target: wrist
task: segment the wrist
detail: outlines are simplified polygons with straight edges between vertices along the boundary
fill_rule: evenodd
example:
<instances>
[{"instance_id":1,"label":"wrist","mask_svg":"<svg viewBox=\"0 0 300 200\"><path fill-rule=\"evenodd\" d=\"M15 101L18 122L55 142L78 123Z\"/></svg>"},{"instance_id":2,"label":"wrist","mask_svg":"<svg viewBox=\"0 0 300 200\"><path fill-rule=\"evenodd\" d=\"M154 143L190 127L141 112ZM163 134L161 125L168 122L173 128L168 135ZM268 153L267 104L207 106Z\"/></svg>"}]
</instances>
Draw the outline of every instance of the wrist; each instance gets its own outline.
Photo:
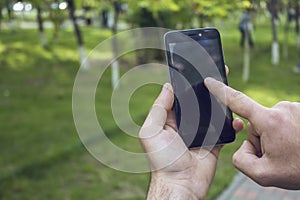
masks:
<instances>
[{"instance_id":1,"label":"wrist","mask_svg":"<svg viewBox=\"0 0 300 200\"><path fill-rule=\"evenodd\" d=\"M151 178L150 185L147 197L147 200L151 200L158 199L162 200L173 199L185 199L194 200L205 199L203 194L202 196L193 191L194 186L192 184L185 180L175 180L170 178L166 176L161 176L156 174L152 174Z\"/></svg>"}]
</instances>

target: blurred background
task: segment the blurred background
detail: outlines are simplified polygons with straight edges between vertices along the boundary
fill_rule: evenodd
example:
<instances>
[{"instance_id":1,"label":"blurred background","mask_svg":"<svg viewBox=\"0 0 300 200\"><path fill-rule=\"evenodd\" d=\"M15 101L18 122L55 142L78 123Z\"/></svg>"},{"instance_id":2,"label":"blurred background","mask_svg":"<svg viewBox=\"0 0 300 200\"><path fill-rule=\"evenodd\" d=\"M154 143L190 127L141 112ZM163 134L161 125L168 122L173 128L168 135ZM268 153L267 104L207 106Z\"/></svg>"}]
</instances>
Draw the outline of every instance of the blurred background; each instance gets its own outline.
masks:
<instances>
[{"instance_id":1,"label":"blurred background","mask_svg":"<svg viewBox=\"0 0 300 200\"><path fill-rule=\"evenodd\" d=\"M145 199L150 174L131 174L117 171L103 165L89 154L80 141L75 128L72 115L72 90L77 71L90 51L102 41L118 32L138 27L163 27L173 29L182 29L202 27L217 27L221 33L226 63L231 70L228 79L231 86L245 93L263 105L271 107L279 101L300 101L300 68L298 67L300 47L300 32L299 23L300 7L299 0L253 0L249 1L235 0L138 0L65 0L30 0L24 1L0 0L0 172L0 199ZM107 135L115 144L129 151L138 152L142 151L137 139L122 133L114 121L110 107L111 93L119 77L136 65L153 62L165 62L164 51L147 49L129 53L120 57L112 68L108 68L101 80L102 86L96 96L96 108L99 122ZM245 133L241 132L235 142L224 147L219 160L217 173L207 199L215 199L230 183L237 172L231 164L231 156L245 138ZM160 85L148 84L138 89L131 98L129 108L135 123L141 124L160 89ZM103 52L102 57L115 52ZM117 46L112 50L117 51Z\"/></svg>"}]
</instances>

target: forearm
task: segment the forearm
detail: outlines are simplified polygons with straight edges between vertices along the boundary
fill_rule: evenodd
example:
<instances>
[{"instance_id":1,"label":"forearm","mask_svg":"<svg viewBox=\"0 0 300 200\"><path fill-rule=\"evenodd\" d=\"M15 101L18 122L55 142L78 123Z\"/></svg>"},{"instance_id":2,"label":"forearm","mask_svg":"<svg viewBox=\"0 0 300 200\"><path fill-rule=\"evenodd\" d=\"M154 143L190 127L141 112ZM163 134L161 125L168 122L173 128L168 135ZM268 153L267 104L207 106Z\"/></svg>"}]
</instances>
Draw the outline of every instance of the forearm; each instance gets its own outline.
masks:
<instances>
[{"instance_id":1,"label":"forearm","mask_svg":"<svg viewBox=\"0 0 300 200\"><path fill-rule=\"evenodd\" d=\"M185 200L192 200L205 199L203 198L199 198L191 191L182 185L180 184L174 183L166 179L153 177L151 179L149 190L147 196L147 200L167 200L171 199L178 200L184 199Z\"/></svg>"}]
</instances>

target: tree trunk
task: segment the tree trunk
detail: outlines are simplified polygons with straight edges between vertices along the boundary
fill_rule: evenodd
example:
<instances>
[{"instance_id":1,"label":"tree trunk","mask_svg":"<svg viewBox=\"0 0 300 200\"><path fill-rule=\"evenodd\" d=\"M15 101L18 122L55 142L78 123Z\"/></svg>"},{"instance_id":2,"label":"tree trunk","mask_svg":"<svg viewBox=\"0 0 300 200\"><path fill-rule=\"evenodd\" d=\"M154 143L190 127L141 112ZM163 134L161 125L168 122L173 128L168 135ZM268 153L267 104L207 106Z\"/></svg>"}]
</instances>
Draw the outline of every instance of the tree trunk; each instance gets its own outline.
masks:
<instances>
[{"instance_id":1,"label":"tree trunk","mask_svg":"<svg viewBox=\"0 0 300 200\"><path fill-rule=\"evenodd\" d=\"M295 3L295 26L296 42L296 47L299 51L300 47L300 33L299 20L300 10L299 1L297 0Z\"/></svg>"},{"instance_id":2,"label":"tree trunk","mask_svg":"<svg viewBox=\"0 0 300 200\"><path fill-rule=\"evenodd\" d=\"M246 24L245 27L245 35L243 43L244 41L244 54L243 71L243 80L244 82L248 82L249 78L250 64L250 56L249 39L249 35L248 24Z\"/></svg>"},{"instance_id":3,"label":"tree trunk","mask_svg":"<svg viewBox=\"0 0 300 200\"><path fill-rule=\"evenodd\" d=\"M1 5L0 8L0 32L2 28L2 24L3 16L2 9L3 9Z\"/></svg>"},{"instance_id":4,"label":"tree trunk","mask_svg":"<svg viewBox=\"0 0 300 200\"><path fill-rule=\"evenodd\" d=\"M82 67L87 69L89 66L87 59L86 52L85 54L84 44L81 32L76 20L75 13L76 8L75 5L74 0L67 0L69 11L69 16L73 24L74 31L76 38L77 41L80 58L80 63Z\"/></svg>"},{"instance_id":5,"label":"tree trunk","mask_svg":"<svg viewBox=\"0 0 300 200\"><path fill-rule=\"evenodd\" d=\"M283 56L286 60L288 57L288 49L289 43L288 45L289 33L290 22L289 11L290 7L288 7L287 10L287 15L284 31L284 35L285 41L283 45L284 45L283 48Z\"/></svg>"},{"instance_id":6,"label":"tree trunk","mask_svg":"<svg viewBox=\"0 0 300 200\"><path fill-rule=\"evenodd\" d=\"M114 58L117 58L118 56L118 47L117 42L118 44L117 37L115 36L117 33L117 29L119 17L120 11L120 5L118 2L114 2L113 4L114 8L114 20L112 28L112 32L114 36L113 35L112 46ZM111 76L112 84L113 88L116 88L118 80L119 80L119 65L118 60L115 60L112 64L112 78Z\"/></svg>"},{"instance_id":7,"label":"tree trunk","mask_svg":"<svg viewBox=\"0 0 300 200\"><path fill-rule=\"evenodd\" d=\"M272 48L272 64L277 65L279 62L279 46L277 36L277 31L276 18L274 12L272 15L272 33L273 37Z\"/></svg>"},{"instance_id":8,"label":"tree trunk","mask_svg":"<svg viewBox=\"0 0 300 200\"><path fill-rule=\"evenodd\" d=\"M102 25L103 28L108 28L108 17L109 11L105 9L105 11L104 9L101 13Z\"/></svg>"},{"instance_id":9,"label":"tree trunk","mask_svg":"<svg viewBox=\"0 0 300 200\"><path fill-rule=\"evenodd\" d=\"M12 20L12 11L10 5L11 1L10 3L10 0L6 0L5 3L6 8L7 12L8 20L8 25L10 29L11 29L15 28L12 26L14 26Z\"/></svg>"},{"instance_id":10,"label":"tree trunk","mask_svg":"<svg viewBox=\"0 0 300 200\"><path fill-rule=\"evenodd\" d=\"M60 25L59 22L59 14L60 10L56 9L51 11L52 15L51 17L52 19L53 27L54 25L53 30L52 41L54 48L54 50L57 44L58 44L59 36ZM59 1L58 0L54 0L54 4L55 2L58 6L59 5Z\"/></svg>"},{"instance_id":11,"label":"tree trunk","mask_svg":"<svg viewBox=\"0 0 300 200\"><path fill-rule=\"evenodd\" d=\"M272 40L271 55L272 53L271 60L272 64L277 65L279 62L279 46L277 36L277 26L276 21L278 17L278 11L279 7L278 2L279 4L278 0L270 0L268 1L267 2L267 7L271 15L272 32L273 42Z\"/></svg>"},{"instance_id":12,"label":"tree trunk","mask_svg":"<svg viewBox=\"0 0 300 200\"><path fill-rule=\"evenodd\" d=\"M44 30L42 15L42 10L40 6L38 4L37 9L37 19L39 31L40 37L40 43L43 48L46 48L44 47L48 44L47 43Z\"/></svg>"},{"instance_id":13,"label":"tree trunk","mask_svg":"<svg viewBox=\"0 0 300 200\"><path fill-rule=\"evenodd\" d=\"M9 21L11 21L12 17L12 13L10 5L10 2L11 4L10 0L6 0L6 5L7 13Z\"/></svg>"}]
</instances>

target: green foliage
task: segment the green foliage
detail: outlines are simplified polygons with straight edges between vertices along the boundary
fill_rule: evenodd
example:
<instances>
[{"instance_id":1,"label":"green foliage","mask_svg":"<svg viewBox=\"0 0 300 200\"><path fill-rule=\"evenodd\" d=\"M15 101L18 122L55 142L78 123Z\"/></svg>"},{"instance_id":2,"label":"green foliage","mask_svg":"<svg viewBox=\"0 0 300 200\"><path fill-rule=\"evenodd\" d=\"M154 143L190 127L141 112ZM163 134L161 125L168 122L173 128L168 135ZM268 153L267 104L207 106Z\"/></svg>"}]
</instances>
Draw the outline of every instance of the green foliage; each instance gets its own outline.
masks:
<instances>
[{"instance_id":1,"label":"green foliage","mask_svg":"<svg viewBox=\"0 0 300 200\"><path fill-rule=\"evenodd\" d=\"M184 1L178 0L170 0L166 1L160 0L143 0L141 1L127 0L129 7L128 16L129 14L128 20L129 22L138 26L143 26L147 25L156 26L160 26L168 28L174 28L179 25L179 27L186 28L186 27L190 28L194 26L193 22L199 20L200 20L200 26L203 26L203 21L211 22L217 19L228 17L231 13L237 10L241 10L248 6L252 5L249 1L229 0L217 0L213 1L207 0L188 0Z\"/></svg>"},{"instance_id":2,"label":"green foliage","mask_svg":"<svg viewBox=\"0 0 300 200\"><path fill-rule=\"evenodd\" d=\"M127 21L132 24L136 26L142 27L151 26L159 26L169 28L173 28L176 24L174 18L176 14L176 12L180 10L180 8L178 4L172 0L143 0L139 1L131 0L128 0L124 1L128 4L128 8L129 8L127 15Z\"/></svg>"},{"instance_id":3,"label":"green foliage","mask_svg":"<svg viewBox=\"0 0 300 200\"><path fill-rule=\"evenodd\" d=\"M175 0L142 0L138 1L132 0L128 0L125 2L127 2L130 9L134 10L138 10L142 8L145 8L151 12L156 17L158 17L158 13L159 13L162 11L171 11L175 12L179 10L181 8L173 1Z\"/></svg>"},{"instance_id":4,"label":"green foliage","mask_svg":"<svg viewBox=\"0 0 300 200\"><path fill-rule=\"evenodd\" d=\"M73 84L78 68L77 48L72 29L62 30L61 38L54 52L45 50L40 47L37 40L38 34L36 30L18 30L13 33L4 30L0 32L0 122L0 149L1 153L0 162L0 177L1 199L101 199L107 200L114 199L144 199L149 181L149 174L127 174L108 168L97 161L82 147L74 126L72 115L72 94ZM300 80L299 75L293 74L291 69L298 61L298 55L294 43L295 34L291 33L289 42L290 56L288 60L283 60L280 66L275 67L270 64L270 43L272 39L269 29L270 24L263 23L256 26L255 37L256 46L251 52L251 62L250 79L247 84L242 82L242 52L238 45L239 33L236 27L237 21L222 21L216 24L221 32L226 62L230 68L229 83L232 87L242 91L260 103L269 107L282 100L300 101ZM131 139L119 130L114 121L110 109L110 97L112 90L109 70L107 70L100 83L104 85L97 89L95 108L101 125L108 131L114 143L132 151L141 151L138 141ZM230 182L236 172L231 163L231 156L246 137L245 132L239 133L235 142L224 147L221 153L216 176L207 199L215 199ZM160 88L156 85L148 85L141 88L134 93L130 103L130 112L137 123L141 124ZM111 36L111 31L83 27L82 31L86 42L86 47L90 50L103 40ZM121 68L123 73L136 64L135 58L130 55L120 61ZM279 31L279 41L285 41L283 32ZM105 57L109 52L103 52L101 56ZM51 30L46 32L50 38ZM283 29L279 23L279 30Z\"/></svg>"},{"instance_id":5,"label":"green foliage","mask_svg":"<svg viewBox=\"0 0 300 200\"><path fill-rule=\"evenodd\" d=\"M173 28L176 26L176 22L174 19L175 14L169 11L161 11L157 13L158 18L154 16L153 13L146 8L140 8L133 11L129 11L125 19L129 23L136 27L156 27Z\"/></svg>"}]
</instances>

